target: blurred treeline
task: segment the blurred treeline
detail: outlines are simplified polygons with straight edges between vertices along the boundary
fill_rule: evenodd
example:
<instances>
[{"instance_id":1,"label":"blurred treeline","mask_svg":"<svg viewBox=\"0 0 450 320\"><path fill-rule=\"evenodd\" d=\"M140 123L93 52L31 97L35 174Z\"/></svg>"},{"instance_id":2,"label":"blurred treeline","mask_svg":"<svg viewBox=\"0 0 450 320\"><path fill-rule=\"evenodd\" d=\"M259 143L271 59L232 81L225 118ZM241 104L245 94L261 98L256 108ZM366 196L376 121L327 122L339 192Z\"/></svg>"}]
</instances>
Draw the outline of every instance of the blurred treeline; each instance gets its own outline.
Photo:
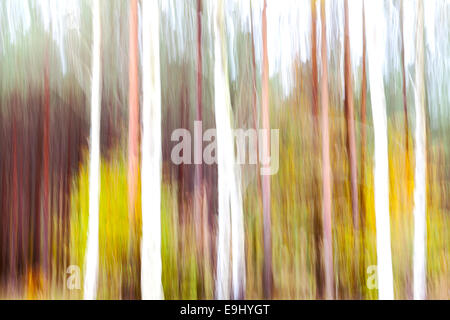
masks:
<instances>
[{"instance_id":1,"label":"blurred treeline","mask_svg":"<svg viewBox=\"0 0 450 320\"><path fill-rule=\"evenodd\" d=\"M82 298L81 290L69 290L66 286L68 265L83 266L86 241L89 189L88 173L90 70L92 34L92 16L90 2L85 0L72 1L71 11L61 4L49 18L39 1L25 0L18 4L2 0L0 4L0 151L0 298ZM194 165L174 165L169 157L172 149L171 132L177 128L186 128L193 133L197 96L197 0L184 1L161 1L160 36L163 160L162 207L162 253L164 294L167 299L213 298L216 256L217 204L217 165L203 165L209 245L207 251L203 251L196 237L193 217ZM299 20L289 20L289 37L296 43L305 40L306 50L293 50L288 69L270 64L270 126L280 129L279 172L271 178L273 299L315 299L322 283L316 272L318 262L314 237L314 215L321 212L321 189L314 175L321 162L320 150L313 143L311 42L310 29L302 30ZM101 154L99 298L139 298L140 277L134 266L139 265L139 257L127 256L129 245L139 246L139 231L130 240L127 189L128 79L129 4L126 0L101 1ZM367 274L355 270L376 264L375 224L373 190L373 132L370 101L367 97L367 135L365 160L361 161L361 101L362 59L352 59L352 82L354 97L359 200L364 202L364 244L358 255L354 255L354 243L344 101L343 1L327 1L329 90L330 153L332 170L332 218L335 297L340 299L377 298L377 291L366 288ZM437 1L434 25L426 25L435 36L434 47L426 46L427 167L427 293L428 298L448 299L450 284L449 247L450 195L450 89L450 22L448 1ZM414 83L414 64L407 64L408 132L405 128L402 87L401 40L398 21L399 0L385 0L386 46L384 78L388 125L391 232L395 298L412 298L413 191L414 187ZM244 1L225 1L228 62L234 128L252 128L260 122L261 72L261 2L252 0L252 16L241 13L249 5ZM245 226L246 284L245 298L263 298L263 241L261 191L256 166L242 166L242 178ZM214 128L214 66L212 1L204 0L201 18L203 129ZM269 54L276 54L284 48L269 48ZM253 108L253 90L256 90L256 114ZM269 2L268 11L277 4ZM202 260L197 252L206 252Z\"/></svg>"}]
</instances>

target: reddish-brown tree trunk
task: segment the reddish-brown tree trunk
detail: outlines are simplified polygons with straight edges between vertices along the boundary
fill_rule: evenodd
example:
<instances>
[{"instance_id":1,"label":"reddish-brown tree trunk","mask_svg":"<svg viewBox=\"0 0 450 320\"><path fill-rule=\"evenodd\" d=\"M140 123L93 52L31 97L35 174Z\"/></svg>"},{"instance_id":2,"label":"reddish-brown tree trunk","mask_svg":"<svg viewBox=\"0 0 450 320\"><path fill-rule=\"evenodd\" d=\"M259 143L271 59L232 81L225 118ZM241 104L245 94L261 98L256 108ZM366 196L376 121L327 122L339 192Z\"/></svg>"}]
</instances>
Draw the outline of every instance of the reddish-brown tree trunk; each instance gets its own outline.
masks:
<instances>
[{"instance_id":1,"label":"reddish-brown tree trunk","mask_svg":"<svg viewBox=\"0 0 450 320\"><path fill-rule=\"evenodd\" d=\"M354 231L354 254L356 258L354 264L354 274L357 275L359 270L357 266L359 263L359 246L360 244L358 239L359 233L359 223L360 219L359 212L357 176L356 149L355 134L354 112L353 95L352 81L351 76L352 72L351 65L350 49L349 30L348 0L344 0L344 7L345 14L344 25L344 64L345 94L345 111L347 127L347 150L349 159L350 174L351 194L352 212ZM356 281L354 281L354 290L356 295L359 296L360 287Z\"/></svg>"},{"instance_id":2,"label":"reddish-brown tree trunk","mask_svg":"<svg viewBox=\"0 0 450 320\"><path fill-rule=\"evenodd\" d=\"M135 203L137 187L138 155L139 157L138 143L139 135L139 107L138 84L138 68L137 29L137 0L130 0L129 39L129 101L128 142L128 210L131 221L134 221L135 209Z\"/></svg>"},{"instance_id":3,"label":"reddish-brown tree trunk","mask_svg":"<svg viewBox=\"0 0 450 320\"><path fill-rule=\"evenodd\" d=\"M270 189L270 176L265 174L262 178L263 202L263 230L264 252L263 279L264 297L269 300L272 296L272 267L271 263L272 259L271 228L271 212ZM269 69L268 60L267 37L267 22L266 11L267 7L266 0L264 0L264 6L262 14L262 27L263 49L262 91L262 119L265 138L263 143L265 144L264 149L265 152L270 154L270 131L269 108ZM266 160L268 155L263 155Z\"/></svg>"},{"instance_id":4,"label":"reddish-brown tree trunk","mask_svg":"<svg viewBox=\"0 0 450 320\"><path fill-rule=\"evenodd\" d=\"M362 11L363 37L362 68L361 100L361 158L361 170L360 193L360 219L361 241L361 245L359 265L360 282L364 284L365 274L365 223L366 209L365 194L366 178L365 174L366 144L366 93L367 89L366 70L366 36L365 23L364 2L363 0ZM365 292L363 288L362 293Z\"/></svg>"},{"instance_id":5,"label":"reddish-brown tree trunk","mask_svg":"<svg viewBox=\"0 0 450 320\"><path fill-rule=\"evenodd\" d=\"M319 192L318 183L319 185L319 169L315 162L312 165L312 189L311 196L314 200L313 209L313 222L314 244L314 249L316 262L315 265L316 287L316 297L319 299L323 298L324 290L323 267L321 243L322 241L322 222L317 199L316 196ZM316 29L317 25L317 5L316 0L311 0L311 53L312 75L312 115L313 119L312 124L312 147L316 150L319 146L319 141L318 137L319 133L318 128L318 106L319 102L318 91L318 78L317 55L317 33Z\"/></svg>"},{"instance_id":6,"label":"reddish-brown tree trunk","mask_svg":"<svg viewBox=\"0 0 450 320\"><path fill-rule=\"evenodd\" d=\"M356 149L355 136L354 114L353 97L351 74L352 73L351 66L350 50L349 29L348 0L344 0L345 16L345 26L344 49L344 64L345 72L344 70L345 80L345 108L347 127L347 147L349 159L351 190L351 196L353 220L355 230L359 230L359 219L357 179Z\"/></svg>"},{"instance_id":7,"label":"reddish-brown tree trunk","mask_svg":"<svg viewBox=\"0 0 450 320\"><path fill-rule=\"evenodd\" d=\"M43 261L43 270L46 276L48 276L49 268L49 222L49 169L49 155L50 137L49 133L50 127L50 94L49 71L49 53L47 47L45 70L45 93L44 112L43 135L43 171L44 179L43 202L43 218L42 222L43 226L43 253L42 257Z\"/></svg>"},{"instance_id":8,"label":"reddish-brown tree trunk","mask_svg":"<svg viewBox=\"0 0 450 320\"><path fill-rule=\"evenodd\" d=\"M254 42L253 19L253 12L251 2L250 3L250 19L251 29L252 51L252 96L253 118L253 123L255 130L258 130L259 125L258 124L257 100L256 77L256 64L255 47ZM257 162L256 169L257 174L256 177L257 181L258 191L259 198L261 198L261 182L260 175L259 156L259 152L258 143L256 143L255 148L256 156L258 160Z\"/></svg>"},{"instance_id":9,"label":"reddish-brown tree trunk","mask_svg":"<svg viewBox=\"0 0 450 320\"><path fill-rule=\"evenodd\" d=\"M139 255L137 245L133 240L133 236L136 231L136 204L138 181L139 149L139 105L138 60L138 23L137 0L131 0L129 12L129 98L128 141L128 199L129 233L129 247L128 258L131 264ZM137 298L138 292L127 279L125 282L125 296L128 298ZM138 264L132 268L132 273L138 273Z\"/></svg>"},{"instance_id":10,"label":"reddish-brown tree trunk","mask_svg":"<svg viewBox=\"0 0 450 320\"><path fill-rule=\"evenodd\" d=\"M321 51L322 66L321 89L321 100L322 112L321 116L322 132L322 166L323 196L322 216L323 224L323 254L325 277L325 299L333 299L334 276L333 267L333 256L332 252L333 248L332 241L332 229L331 224L332 220L331 209L331 170L329 148L329 135L328 102L328 74L327 51L326 27L325 4L323 0L321 2L321 20L322 24Z\"/></svg>"},{"instance_id":11,"label":"reddish-brown tree trunk","mask_svg":"<svg viewBox=\"0 0 450 320\"><path fill-rule=\"evenodd\" d=\"M203 178L203 167L202 163L195 163L195 184L194 189L195 203L194 207L195 213L195 224L197 228L197 242L200 247L199 251L200 255L202 272L203 276L206 276L206 269L209 259L208 222L209 218L204 206L205 202L205 190ZM197 95L196 120L202 124L202 113L203 109L202 104L202 78L203 74L202 69L202 0L197 0ZM202 145L198 144L199 149L194 151L202 158ZM206 287L202 288L204 298L206 295ZM206 279L203 278L205 284Z\"/></svg>"}]
</instances>

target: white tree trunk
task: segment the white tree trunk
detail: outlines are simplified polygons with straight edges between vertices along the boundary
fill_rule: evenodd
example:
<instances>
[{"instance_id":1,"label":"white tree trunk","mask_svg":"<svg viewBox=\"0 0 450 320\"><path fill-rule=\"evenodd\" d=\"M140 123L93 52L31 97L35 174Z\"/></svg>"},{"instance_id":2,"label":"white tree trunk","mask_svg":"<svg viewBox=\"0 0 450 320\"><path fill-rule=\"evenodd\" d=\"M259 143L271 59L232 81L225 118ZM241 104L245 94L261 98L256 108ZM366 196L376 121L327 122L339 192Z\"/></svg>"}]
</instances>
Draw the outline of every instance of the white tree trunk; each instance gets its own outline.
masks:
<instances>
[{"instance_id":1,"label":"white tree trunk","mask_svg":"<svg viewBox=\"0 0 450 320\"><path fill-rule=\"evenodd\" d=\"M99 201L100 179L100 109L101 105L100 100L100 43L101 37L99 0L94 0L92 9L93 19L93 36L92 59L91 102L91 121L90 144L89 188L89 210L88 231L87 244L85 258L84 299L91 300L96 298L99 254Z\"/></svg>"},{"instance_id":2,"label":"white tree trunk","mask_svg":"<svg viewBox=\"0 0 450 320\"><path fill-rule=\"evenodd\" d=\"M144 0L142 4L142 37L143 51L142 55L143 99L143 107L142 164L141 172L142 230L141 255L141 289L142 299L165 299L161 279L162 272L161 249L161 181L162 159L161 134L161 95L159 41L159 8L157 0Z\"/></svg>"},{"instance_id":3,"label":"white tree trunk","mask_svg":"<svg viewBox=\"0 0 450 320\"><path fill-rule=\"evenodd\" d=\"M426 260L426 168L426 139L425 106L424 69L424 28L423 1L419 0L418 5L417 30L416 34L415 89L416 122L415 135L415 170L414 211L414 248L413 263L414 267L413 271L414 291L414 299L424 299L426 295L426 278L425 274Z\"/></svg>"},{"instance_id":4,"label":"white tree trunk","mask_svg":"<svg viewBox=\"0 0 450 320\"><path fill-rule=\"evenodd\" d=\"M367 18L366 28L368 36L367 40L369 72L369 83L370 87L374 133L374 180L376 227L377 259L378 289L379 299L384 300L394 299L392 265L390 231L389 196L388 146L386 106L384 90L383 75L383 65L384 49L382 33L376 27L384 13L382 5L377 1L366 1L365 14Z\"/></svg>"},{"instance_id":5,"label":"white tree trunk","mask_svg":"<svg viewBox=\"0 0 450 320\"><path fill-rule=\"evenodd\" d=\"M245 283L244 227L240 181L240 168L235 161L234 138L231 126L231 117L232 113L227 72L227 62L224 37L224 12L223 1L219 0L215 3L214 34L215 62L214 67L215 103L215 113L217 136L218 180L218 194L219 200L218 227L216 295L217 299L227 299L231 298L230 287L230 259L233 263L231 272L233 293L233 298L240 298L244 291ZM232 259L230 256L230 244Z\"/></svg>"}]
</instances>

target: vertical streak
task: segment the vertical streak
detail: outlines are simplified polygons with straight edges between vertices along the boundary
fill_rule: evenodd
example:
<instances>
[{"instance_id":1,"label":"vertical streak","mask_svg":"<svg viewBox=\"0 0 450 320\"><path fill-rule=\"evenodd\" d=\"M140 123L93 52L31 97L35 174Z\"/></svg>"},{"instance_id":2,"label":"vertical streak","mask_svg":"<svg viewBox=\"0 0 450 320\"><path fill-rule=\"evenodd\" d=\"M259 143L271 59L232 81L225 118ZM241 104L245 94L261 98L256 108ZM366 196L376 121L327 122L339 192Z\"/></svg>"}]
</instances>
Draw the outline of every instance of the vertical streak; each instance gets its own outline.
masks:
<instances>
[{"instance_id":1,"label":"vertical streak","mask_svg":"<svg viewBox=\"0 0 450 320\"><path fill-rule=\"evenodd\" d=\"M228 117L222 118L226 107L224 100L225 100L223 67L222 63L221 32L223 16L221 13L223 9L223 4L221 0L217 0L214 4L215 5L214 22L214 77L215 113L217 133L218 183L218 223L217 266L216 289L216 299L229 299L230 295L229 281L230 277L230 241L231 233L230 226L231 220L229 202L229 183L227 173L223 147L226 141L224 137L226 126L222 126L223 122Z\"/></svg>"},{"instance_id":2,"label":"vertical streak","mask_svg":"<svg viewBox=\"0 0 450 320\"><path fill-rule=\"evenodd\" d=\"M322 132L322 158L323 192L323 206L322 210L323 218L323 242L325 274L325 295L326 299L333 299L334 276L333 267L332 227L331 226L332 219L331 212L331 170L329 148L329 131L328 108L328 75L327 52L326 25L325 4L323 0L321 2L321 18L322 26L321 51L322 65L321 88L321 100L322 112L321 116Z\"/></svg>"},{"instance_id":3,"label":"vertical streak","mask_svg":"<svg viewBox=\"0 0 450 320\"><path fill-rule=\"evenodd\" d=\"M402 47L401 50L402 76L403 88L402 86L403 100L404 113L405 129L405 139L406 153L406 157L408 157L409 151L409 142L408 135L409 131L408 124L407 98L406 87L405 60L405 44L404 40L403 7L403 0L400 0L400 27Z\"/></svg>"},{"instance_id":4,"label":"vertical streak","mask_svg":"<svg viewBox=\"0 0 450 320\"><path fill-rule=\"evenodd\" d=\"M161 92L160 69L159 34L159 8L157 0L145 0L143 4L142 25L143 53L142 57L143 95L143 107L142 164L141 178L142 188L142 231L141 254L141 281L142 299L165 299L161 280L162 272L161 249L161 174L162 166L161 125Z\"/></svg>"},{"instance_id":5,"label":"vertical streak","mask_svg":"<svg viewBox=\"0 0 450 320\"><path fill-rule=\"evenodd\" d=\"M362 7L362 19L363 29L362 34L363 38L362 63L362 72L361 95L361 124L360 128L361 132L361 170L360 193L360 205L361 209L360 214L361 247L360 256L360 277L361 283L364 283L365 275L365 230L366 208L365 196L366 176L366 105L366 94L367 90L366 67L366 33L365 24L364 1L363 0ZM364 291L364 286L362 289L362 294Z\"/></svg>"},{"instance_id":6,"label":"vertical streak","mask_svg":"<svg viewBox=\"0 0 450 320\"><path fill-rule=\"evenodd\" d=\"M243 297L245 286L245 263L244 240L244 227L241 189L240 185L241 179L240 166L236 163L233 134L231 124L232 112L230 94L228 82L226 47L224 28L224 8L222 0L218 0L215 4L214 33L214 48L215 52L214 73L215 99L215 113L217 132L218 180L219 215L218 233L216 298L225 299L230 297L229 283L230 265L230 241L231 243L232 265L231 273L232 277L232 297L238 299Z\"/></svg>"},{"instance_id":7,"label":"vertical streak","mask_svg":"<svg viewBox=\"0 0 450 320\"><path fill-rule=\"evenodd\" d=\"M378 8L374 1L367 1L365 9L365 15L367 18L367 28L369 37L367 42L368 50L369 80L374 132L374 181L376 228L377 258L378 290L378 296L380 300L390 300L394 298L391 247L389 197L388 145L387 132L387 124L386 107L383 78L383 62L384 52L380 50L382 38L376 27L377 22L374 17L383 16L382 8Z\"/></svg>"},{"instance_id":8,"label":"vertical streak","mask_svg":"<svg viewBox=\"0 0 450 320\"><path fill-rule=\"evenodd\" d=\"M99 202L100 180L100 89L100 45L101 37L99 0L93 0L93 36L92 59L91 102L90 162L89 177L89 222L86 255L86 263L84 287L84 299L88 300L92 300L96 298L99 251Z\"/></svg>"},{"instance_id":9,"label":"vertical streak","mask_svg":"<svg viewBox=\"0 0 450 320\"><path fill-rule=\"evenodd\" d=\"M138 160L139 118L138 111L139 113L138 81L138 27L137 23L138 19L137 6L137 0L130 0L130 7L129 32L129 106L128 137L128 210L131 226L134 226L135 207L135 203L137 184Z\"/></svg>"},{"instance_id":10,"label":"vertical streak","mask_svg":"<svg viewBox=\"0 0 450 320\"><path fill-rule=\"evenodd\" d=\"M314 148L318 148L319 141L318 137L319 133L318 128L318 106L319 102L318 89L318 78L317 55L317 4L316 0L311 0L311 53L312 75L312 82L311 86L312 90L312 144ZM316 298L321 299L324 293L323 264L321 251L322 233L323 235L322 222L318 207L314 197L313 214L313 222L314 242L315 256ZM318 186L319 180L319 167L313 162L312 167L313 173L312 194L318 194L319 192Z\"/></svg>"},{"instance_id":11,"label":"vertical streak","mask_svg":"<svg viewBox=\"0 0 450 320\"><path fill-rule=\"evenodd\" d=\"M271 223L271 205L270 196L271 192L270 185L270 175L265 174L262 178L263 200L263 221L264 255L263 282L264 280L264 295L266 299L272 298L272 256ZM263 59L262 82L262 112L263 142L262 159L269 159L270 155L270 126L269 93L269 66L267 40L267 18L266 14L267 6L266 0L264 0L263 14L262 19L263 47ZM263 169L268 165L263 164Z\"/></svg>"},{"instance_id":12,"label":"vertical streak","mask_svg":"<svg viewBox=\"0 0 450 320\"><path fill-rule=\"evenodd\" d=\"M350 41L349 38L349 23L348 0L344 0L345 18L344 54L345 64L345 70L344 74L345 80L345 105L347 128L347 146L349 157L351 192L352 209L354 229L357 235L359 228L359 217L358 200L357 177L356 150L355 136L354 113L353 97L351 77ZM356 252L357 256L358 252Z\"/></svg>"},{"instance_id":13,"label":"vertical streak","mask_svg":"<svg viewBox=\"0 0 450 320\"><path fill-rule=\"evenodd\" d=\"M414 217L414 248L413 261L414 299L418 300L425 299L426 295L426 158L426 118L425 101L424 48L424 24L423 1L418 0L417 32L416 33L416 59L415 64L416 74L415 85L416 124L415 137L416 144L415 157L416 155L415 166Z\"/></svg>"}]
</instances>

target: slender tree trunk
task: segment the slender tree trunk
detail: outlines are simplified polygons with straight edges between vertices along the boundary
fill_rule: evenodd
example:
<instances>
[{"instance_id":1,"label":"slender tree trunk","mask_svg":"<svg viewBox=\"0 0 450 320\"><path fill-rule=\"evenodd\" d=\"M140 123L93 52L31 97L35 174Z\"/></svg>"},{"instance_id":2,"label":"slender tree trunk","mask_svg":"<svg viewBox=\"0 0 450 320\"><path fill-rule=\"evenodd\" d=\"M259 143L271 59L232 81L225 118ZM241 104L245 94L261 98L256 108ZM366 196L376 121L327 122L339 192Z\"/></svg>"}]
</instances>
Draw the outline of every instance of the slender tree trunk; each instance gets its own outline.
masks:
<instances>
[{"instance_id":1,"label":"slender tree trunk","mask_svg":"<svg viewBox=\"0 0 450 320\"><path fill-rule=\"evenodd\" d=\"M408 122L407 99L406 88L406 81L405 64L404 41L403 18L403 0L400 0L400 27L402 47L401 49L402 69L402 78L403 86L402 90L403 96L404 118L405 124L405 141L406 153L406 157L408 157L409 151L409 141L408 137L409 133Z\"/></svg>"},{"instance_id":2,"label":"slender tree trunk","mask_svg":"<svg viewBox=\"0 0 450 320\"><path fill-rule=\"evenodd\" d=\"M216 298L226 299L231 296L229 287L230 261L230 242L231 244L232 266L231 272L232 278L232 296L236 299L242 298L244 294L245 282L244 223L243 219L242 204L240 166L236 164L234 148L234 142L231 124L232 111L228 81L228 75L224 23L224 11L223 0L218 0L215 4L214 33L215 40L214 45L215 54L214 73L215 97L215 113L217 132L218 180L219 214L218 229Z\"/></svg>"},{"instance_id":3,"label":"slender tree trunk","mask_svg":"<svg viewBox=\"0 0 450 320\"><path fill-rule=\"evenodd\" d=\"M138 33L137 0L130 0L130 7L129 32L129 110L128 133L128 210L130 223L134 228L135 212L135 204L137 188L137 183L139 152L138 148L139 142L139 118L138 67Z\"/></svg>"},{"instance_id":4,"label":"slender tree trunk","mask_svg":"<svg viewBox=\"0 0 450 320\"><path fill-rule=\"evenodd\" d=\"M268 299L272 298L272 288L273 284L272 267L272 251L271 228L271 206L270 195L271 191L270 184L270 175L262 175L262 182L263 206L263 227L264 249L264 264L263 275L264 297ZM268 159L270 156L270 125L269 94L269 67L267 41L267 20L266 13L267 7L266 0L264 0L264 4L262 20L263 58L262 83L262 116L263 136L264 134L262 155L263 159ZM262 167L263 170L266 165L264 163Z\"/></svg>"},{"instance_id":5,"label":"slender tree trunk","mask_svg":"<svg viewBox=\"0 0 450 320\"><path fill-rule=\"evenodd\" d=\"M50 209L49 206L49 170L50 136L49 132L50 130L50 91L49 68L49 50L47 45L46 59L45 86L44 116L43 131L43 173L44 177L43 206L43 217L42 221L43 229L43 244L42 248L43 252L42 256L43 262L43 269L46 277L49 277L49 241L50 237L49 232L49 213Z\"/></svg>"},{"instance_id":6,"label":"slender tree trunk","mask_svg":"<svg viewBox=\"0 0 450 320\"><path fill-rule=\"evenodd\" d=\"M367 90L366 69L366 33L365 24L364 1L363 0L362 9L363 38L362 65L362 73L361 96L361 161L361 171L360 194L360 221L361 239L359 269L360 280L362 285L364 284L365 274L365 230L366 208L365 196L366 178L366 139L366 94ZM365 286L363 285L361 290L363 294Z\"/></svg>"},{"instance_id":7,"label":"slender tree trunk","mask_svg":"<svg viewBox=\"0 0 450 320\"><path fill-rule=\"evenodd\" d=\"M252 51L252 98L253 116L253 120L254 130L258 130L259 126L257 106L257 94L256 71L257 73L256 66L256 60L254 40L253 19L253 11L251 3L251 0L250 1L250 19L251 29ZM259 153L258 142L255 145L255 150L257 158L257 165L256 165L258 193L259 198L262 198L261 191L261 180L259 172L260 167L259 164Z\"/></svg>"},{"instance_id":8,"label":"slender tree trunk","mask_svg":"<svg viewBox=\"0 0 450 320\"><path fill-rule=\"evenodd\" d=\"M426 295L426 161L427 157L426 152L426 117L425 94L424 54L424 24L423 1L418 0L417 19L415 73L416 77L415 82L416 86L415 91L416 118L415 141L416 148L415 153L416 157L415 166L414 215L414 253L413 257L414 267L414 299L425 299Z\"/></svg>"},{"instance_id":9,"label":"slender tree trunk","mask_svg":"<svg viewBox=\"0 0 450 320\"><path fill-rule=\"evenodd\" d=\"M345 20L344 33L345 31L344 42L344 60L345 96L345 112L347 128L347 146L350 174L352 211L354 242L354 274L358 275L359 252L359 223L360 219L359 212L357 177L357 163L355 135L354 110L352 81L351 76L352 72L351 65L350 49L349 26L348 0L344 1ZM354 281L354 289L357 296L360 296L358 282Z\"/></svg>"},{"instance_id":10,"label":"slender tree trunk","mask_svg":"<svg viewBox=\"0 0 450 320\"><path fill-rule=\"evenodd\" d=\"M345 16L345 27L344 48L345 70L344 74L345 78L345 105L347 128L347 147L349 158L351 189L352 212L353 216L353 222L356 233L359 228L358 198L357 179L356 150L354 116L353 95L351 77L352 72L351 67L350 49L349 30L348 0L344 0Z\"/></svg>"},{"instance_id":11,"label":"slender tree trunk","mask_svg":"<svg viewBox=\"0 0 450 320\"><path fill-rule=\"evenodd\" d=\"M314 124L316 123L316 119L318 115L318 106L319 102L318 93L318 78L317 55L317 29L316 31L317 25L317 4L316 0L311 0L311 52L312 74L312 79L313 83L312 88L312 111L314 119L313 120Z\"/></svg>"},{"instance_id":12,"label":"slender tree trunk","mask_svg":"<svg viewBox=\"0 0 450 320\"><path fill-rule=\"evenodd\" d=\"M85 261L84 299L91 300L96 298L99 256L99 204L100 182L100 139L101 89L100 84L101 80L100 69L100 49L101 33L99 0L93 0L93 34L92 57L91 104L91 122L90 145L89 194L89 210L88 233Z\"/></svg>"},{"instance_id":13,"label":"slender tree trunk","mask_svg":"<svg viewBox=\"0 0 450 320\"><path fill-rule=\"evenodd\" d=\"M206 269L209 261L208 230L208 219L207 212L204 208L204 204L205 194L203 176L202 153L203 151L202 144L195 144L198 149L195 150L195 162L194 202L195 200L194 208L195 212L194 220L196 228L197 242L198 246L200 246L200 250L198 250L200 265L204 286L206 283ZM202 0L197 0L197 100L196 119L202 125L202 72L202 25L201 21L202 15ZM203 294L206 294L206 287L202 286ZM198 127L194 126L194 131Z\"/></svg>"},{"instance_id":14,"label":"slender tree trunk","mask_svg":"<svg viewBox=\"0 0 450 320\"><path fill-rule=\"evenodd\" d=\"M128 262L131 267L131 271L134 275L139 273L139 267L133 263L139 254L137 244L133 239L137 231L136 224L136 203L138 183L139 149L139 132L140 128L139 119L139 96L138 51L138 7L137 0L131 0L129 10L129 108L128 131L128 175L127 179L128 185L128 213L129 225ZM133 298L139 295L139 292L134 292L132 282L134 278L125 277L124 286L124 295L128 298Z\"/></svg>"},{"instance_id":15,"label":"slender tree trunk","mask_svg":"<svg viewBox=\"0 0 450 320\"><path fill-rule=\"evenodd\" d=\"M394 298L392 266L390 231L389 198L388 144L387 133L387 126L386 105L384 92L383 73L383 61L384 53L381 44L382 39L379 32L376 28L378 21L383 15L383 9L374 1L370 1L366 3L365 11L367 19L367 27L369 36L368 43L369 79L374 130L374 179L377 253L378 295L379 299L388 300Z\"/></svg>"},{"instance_id":16,"label":"slender tree trunk","mask_svg":"<svg viewBox=\"0 0 450 320\"><path fill-rule=\"evenodd\" d=\"M318 78L317 55L317 36L316 32L317 22L317 4L316 0L311 0L311 52L312 74L312 113L313 117L312 126L312 144L314 149L319 148L318 111L319 98L318 93ZM316 263L315 265L316 287L317 289L316 296L319 300L324 297L324 261L323 261L321 245L323 232L322 225L321 215L316 201L314 201L313 210L314 247ZM314 200L319 191L318 183L319 185L319 169L316 163L312 163L313 176L312 191L311 193Z\"/></svg>"},{"instance_id":17,"label":"slender tree trunk","mask_svg":"<svg viewBox=\"0 0 450 320\"><path fill-rule=\"evenodd\" d=\"M326 26L325 4L324 0L321 0L321 21L322 25L321 50L322 67L321 86L321 100L322 112L321 116L322 134L322 169L323 191L322 219L323 221L323 257L325 272L325 295L326 299L333 299L333 291L334 283L332 234L332 229L331 225L332 220L331 209L331 170L329 150L329 131L328 108L328 74L327 51Z\"/></svg>"},{"instance_id":18,"label":"slender tree trunk","mask_svg":"<svg viewBox=\"0 0 450 320\"><path fill-rule=\"evenodd\" d=\"M143 9L142 22L143 32L142 36L143 42L143 72L143 109L142 164L141 182L142 186L141 194L142 204L142 230L141 253L141 281L142 299L164 299L164 294L161 280L162 272L161 249L161 182L162 176L161 107L160 57L159 40L159 8L157 0L148 0L143 2Z\"/></svg>"}]
</instances>

